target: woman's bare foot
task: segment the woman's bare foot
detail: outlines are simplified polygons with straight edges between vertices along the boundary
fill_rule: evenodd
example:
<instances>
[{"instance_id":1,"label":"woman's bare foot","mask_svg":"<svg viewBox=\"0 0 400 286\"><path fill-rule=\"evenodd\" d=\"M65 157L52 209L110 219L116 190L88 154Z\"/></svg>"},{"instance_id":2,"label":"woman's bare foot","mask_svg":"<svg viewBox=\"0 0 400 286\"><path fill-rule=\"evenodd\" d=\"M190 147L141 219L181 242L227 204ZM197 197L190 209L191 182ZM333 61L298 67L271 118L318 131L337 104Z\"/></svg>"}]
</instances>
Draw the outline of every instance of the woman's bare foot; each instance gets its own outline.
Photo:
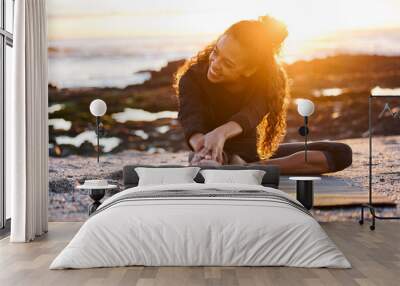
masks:
<instances>
[{"instance_id":1,"label":"woman's bare foot","mask_svg":"<svg viewBox=\"0 0 400 286\"><path fill-rule=\"evenodd\" d=\"M221 166L222 164L214 160L202 159L204 160L199 161L197 164L197 166Z\"/></svg>"},{"instance_id":2,"label":"woman's bare foot","mask_svg":"<svg viewBox=\"0 0 400 286\"><path fill-rule=\"evenodd\" d=\"M194 152L190 152L189 155L189 159L188 157L189 163L189 165L193 165L195 166L199 165L201 161L205 160L205 158L198 153Z\"/></svg>"},{"instance_id":3,"label":"woman's bare foot","mask_svg":"<svg viewBox=\"0 0 400 286\"><path fill-rule=\"evenodd\" d=\"M225 152L222 153L222 162L219 162L215 160L213 160L211 154L207 154L205 157L201 152L190 152L188 157L189 165L198 166L198 165L205 166L220 166L222 165L233 164L229 161L231 161L231 157ZM236 156L239 158L241 157Z\"/></svg>"},{"instance_id":4,"label":"woman's bare foot","mask_svg":"<svg viewBox=\"0 0 400 286\"><path fill-rule=\"evenodd\" d=\"M196 165L205 166L212 166L231 165L245 165L248 163L245 161L239 156L235 154L231 155L229 155L226 153L224 153L224 160L225 160L223 164L214 160L208 159L203 159L197 162Z\"/></svg>"},{"instance_id":5,"label":"woman's bare foot","mask_svg":"<svg viewBox=\"0 0 400 286\"><path fill-rule=\"evenodd\" d=\"M222 164L214 160L204 158L197 153L194 152L190 152L189 155L189 165L194 166L221 166Z\"/></svg>"}]
</instances>

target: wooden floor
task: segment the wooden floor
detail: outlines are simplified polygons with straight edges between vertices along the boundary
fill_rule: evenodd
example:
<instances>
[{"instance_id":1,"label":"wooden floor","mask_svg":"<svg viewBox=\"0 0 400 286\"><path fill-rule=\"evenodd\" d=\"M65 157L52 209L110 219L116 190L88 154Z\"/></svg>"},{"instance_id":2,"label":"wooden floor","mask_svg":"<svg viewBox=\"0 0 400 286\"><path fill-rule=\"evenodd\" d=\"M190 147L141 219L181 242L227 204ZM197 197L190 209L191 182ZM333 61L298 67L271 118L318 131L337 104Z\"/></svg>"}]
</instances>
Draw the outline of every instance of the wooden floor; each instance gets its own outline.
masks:
<instances>
[{"instance_id":1,"label":"wooden floor","mask_svg":"<svg viewBox=\"0 0 400 286\"><path fill-rule=\"evenodd\" d=\"M348 270L336 269L311 269L280 267L132 267L77 270L48 270L49 264L73 236L80 227L82 223L50 223L50 230L47 235L29 244L10 244L7 238L0 241L0 285L5 286L30 285L74 286L79 285L165 285L169 286L192 285L308 285L400 285L400 223L385 221L378 221L377 228L374 232L369 230L368 225L360 226L356 223L349 222L343 223L326 223L322 225L328 234L343 252L352 264L353 268Z\"/></svg>"}]
</instances>

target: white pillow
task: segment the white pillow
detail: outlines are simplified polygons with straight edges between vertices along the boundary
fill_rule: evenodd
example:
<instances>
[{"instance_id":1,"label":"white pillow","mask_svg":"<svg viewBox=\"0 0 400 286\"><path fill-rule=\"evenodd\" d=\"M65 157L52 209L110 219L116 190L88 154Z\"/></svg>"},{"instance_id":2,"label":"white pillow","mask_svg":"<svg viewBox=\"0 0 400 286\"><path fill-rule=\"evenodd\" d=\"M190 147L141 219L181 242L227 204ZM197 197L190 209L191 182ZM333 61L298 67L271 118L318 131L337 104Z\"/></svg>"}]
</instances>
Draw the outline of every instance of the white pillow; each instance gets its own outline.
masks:
<instances>
[{"instance_id":1,"label":"white pillow","mask_svg":"<svg viewBox=\"0 0 400 286\"><path fill-rule=\"evenodd\" d=\"M155 167L151 168L143 167L138 167L134 169L138 175L139 179L138 186L152 185L175 184L191 183L195 183L194 179L201 168L197 167L183 167L159 168Z\"/></svg>"},{"instance_id":2,"label":"white pillow","mask_svg":"<svg viewBox=\"0 0 400 286\"><path fill-rule=\"evenodd\" d=\"M266 172L262 170L225 170L208 169L200 171L200 172L204 178L206 184L211 183L229 183L242 184L261 185L264 176Z\"/></svg>"}]
</instances>

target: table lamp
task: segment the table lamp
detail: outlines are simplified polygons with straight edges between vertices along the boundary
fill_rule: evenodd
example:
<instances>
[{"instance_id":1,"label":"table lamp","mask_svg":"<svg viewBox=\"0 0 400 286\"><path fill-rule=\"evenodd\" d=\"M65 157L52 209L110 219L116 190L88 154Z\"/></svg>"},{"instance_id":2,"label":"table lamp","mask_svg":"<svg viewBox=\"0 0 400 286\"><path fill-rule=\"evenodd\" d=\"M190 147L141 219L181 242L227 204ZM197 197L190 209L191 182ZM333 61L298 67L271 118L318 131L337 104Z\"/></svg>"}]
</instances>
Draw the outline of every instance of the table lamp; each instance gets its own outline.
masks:
<instances>
[{"instance_id":1,"label":"table lamp","mask_svg":"<svg viewBox=\"0 0 400 286\"><path fill-rule=\"evenodd\" d=\"M305 162L307 162L307 136L309 132L308 125L308 117L312 115L314 111L314 104L311 100L305 99L298 99L297 102L297 109L299 114L304 117L304 126L300 127L299 130L300 135L301 135L305 137Z\"/></svg>"},{"instance_id":2,"label":"table lamp","mask_svg":"<svg viewBox=\"0 0 400 286\"><path fill-rule=\"evenodd\" d=\"M92 115L96 117L96 125L97 145L97 162L99 163L100 150L99 141L100 135L101 137L100 130L100 117L104 115L105 114L107 110L107 106L105 102L103 100L99 99L94 99L90 104L90 111Z\"/></svg>"}]
</instances>

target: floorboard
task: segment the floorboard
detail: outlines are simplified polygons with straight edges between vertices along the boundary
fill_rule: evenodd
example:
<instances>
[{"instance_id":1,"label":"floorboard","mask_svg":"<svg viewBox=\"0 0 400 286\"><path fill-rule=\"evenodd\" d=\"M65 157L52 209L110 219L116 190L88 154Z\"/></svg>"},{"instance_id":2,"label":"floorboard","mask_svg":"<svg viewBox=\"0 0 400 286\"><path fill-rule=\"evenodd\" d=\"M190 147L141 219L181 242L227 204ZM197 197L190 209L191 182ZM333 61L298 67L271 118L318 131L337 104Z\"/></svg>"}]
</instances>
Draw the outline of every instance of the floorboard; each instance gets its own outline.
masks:
<instances>
[{"instance_id":1,"label":"floorboard","mask_svg":"<svg viewBox=\"0 0 400 286\"><path fill-rule=\"evenodd\" d=\"M392 221L378 222L376 231L370 231L367 224L361 227L355 222L320 223L331 238L343 252L352 264L353 269L317 269L277 267L129 267L76 270L48 270L49 265L58 253L63 249L83 223L63 222L54 222L50 223L49 233L31 243L26 244L10 243L8 238L0 240L0 285L5 286L27 285L32 286L39 285L66 286L79 285L127 285L146 286L213 285L245 286L280 285L371 285L381 286L400 285L400 223Z\"/></svg>"}]
</instances>

